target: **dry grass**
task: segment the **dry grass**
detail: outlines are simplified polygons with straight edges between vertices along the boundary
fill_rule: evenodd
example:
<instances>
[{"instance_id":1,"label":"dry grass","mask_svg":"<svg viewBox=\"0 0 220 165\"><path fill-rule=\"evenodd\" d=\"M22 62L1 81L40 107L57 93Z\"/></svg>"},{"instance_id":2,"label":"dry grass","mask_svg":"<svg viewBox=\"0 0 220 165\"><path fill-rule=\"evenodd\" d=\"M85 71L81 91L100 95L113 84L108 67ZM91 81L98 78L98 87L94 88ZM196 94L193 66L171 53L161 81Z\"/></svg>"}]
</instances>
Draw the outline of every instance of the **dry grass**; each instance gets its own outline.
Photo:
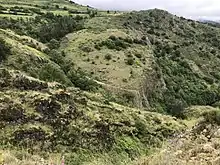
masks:
<instances>
[{"instance_id":1,"label":"dry grass","mask_svg":"<svg viewBox=\"0 0 220 165\"><path fill-rule=\"evenodd\" d=\"M146 158L141 159L136 162L137 165L219 165L220 163L220 128L218 125L201 122L195 126L182 134L177 136L169 141L164 147L156 152L152 155Z\"/></svg>"},{"instance_id":2,"label":"dry grass","mask_svg":"<svg viewBox=\"0 0 220 165\"><path fill-rule=\"evenodd\" d=\"M26 152L28 151L20 151L20 154L18 151L8 150L0 150L0 164L2 163L6 165L49 165L47 164L51 165L52 164L59 165L61 164L62 158L60 154L51 154L47 160L38 155L31 155Z\"/></svg>"}]
</instances>

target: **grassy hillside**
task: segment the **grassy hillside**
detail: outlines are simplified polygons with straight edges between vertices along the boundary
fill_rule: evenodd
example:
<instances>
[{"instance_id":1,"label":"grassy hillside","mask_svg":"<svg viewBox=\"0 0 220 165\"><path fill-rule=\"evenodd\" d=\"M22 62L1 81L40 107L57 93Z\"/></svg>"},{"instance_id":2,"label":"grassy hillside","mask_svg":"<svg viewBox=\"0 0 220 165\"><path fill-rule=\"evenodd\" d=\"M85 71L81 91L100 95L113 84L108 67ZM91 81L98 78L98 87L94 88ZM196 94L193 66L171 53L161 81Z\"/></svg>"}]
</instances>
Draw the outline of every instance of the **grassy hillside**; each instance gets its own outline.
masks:
<instances>
[{"instance_id":1,"label":"grassy hillside","mask_svg":"<svg viewBox=\"0 0 220 165\"><path fill-rule=\"evenodd\" d=\"M1 131L0 135L1 143L1 147L5 152L5 149L11 148L12 152L22 147L24 153L44 155L46 161L52 152L57 152L66 156L66 161L72 164L79 164L89 161L95 161L98 157L102 159L101 161L107 161L112 164L119 163L123 164L124 161L130 161L140 155L148 153L150 148L160 146L164 139L179 131L184 128L183 124L170 117L126 107L113 103L106 104L104 100L95 95L80 91L74 88L66 88L62 85L57 83L47 83L27 76L17 71L13 71L5 69L1 69L0 73L1 77L1 95L0 99L1 109ZM14 161L22 162L19 157L15 156ZM4 158L7 164L16 162L9 162L8 158ZM113 156L119 154L118 158ZM106 159L104 156L106 153Z\"/></svg>"},{"instance_id":2,"label":"grassy hillside","mask_svg":"<svg viewBox=\"0 0 220 165\"><path fill-rule=\"evenodd\" d=\"M219 126L219 103L220 97L219 78L220 48L218 44L220 39L220 28L175 16L165 11L156 9L147 11L133 12L100 11L93 8L62 0L51 0L47 1L39 0L32 1L28 0L17 1L13 0L0 0L0 129L0 163L5 163L11 165L60 163L63 158L67 164L157 164L157 160L167 163L164 158L167 154L167 144L170 148L170 163L180 159L188 160L187 153L195 153L192 148L187 148L186 145L200 146L200 139L196 136L203 137L204 128L208 126L205 138L213 133L211 129L217 130ZM200 159L200 151L196 151L195 160L190 156L191 163L203 163L204 159ZM181 138L177 141L183 143L183 146L175 146L167 140L171 138L175 140L181 133ZM213 159L217 157L216 148L208 153L213 154ZM181 150L181 154L176 155L177 150ZM189 139L186 143L183 138ZM206 138L204 144L208 143Z\"/></svg>"},{"instance_id":3,"label":"grassy hillside","mask_svg":"<svg viewBox=\"0 0 220 165\"><path fill-rule=\"evenodd\" d=\"M10 1L1 0L0 16L2 17L25 18L29 18L34 17L43 13L50 12L61 15L69 15L69 13L80 10L78 11L82 12L82 14L87 14L83 12L85 12L87 11L87 7L79 5L75 3L73 3L67 0L56 0L58 1L52 0L46 0L48 1L42 0L36 0L32 1L28 0L24 1L8 0Z\"/></svg>"},{"instance_id":4,"label":"grassy hillside","mask_svg":"<svg viewBox=\"0 0 220 165\"><path fill-rule=\"evenodd\" d=\"M121 21L123 18L122 26L128 29L133 29L137 30L150 41L156 65L154 67L154 71L156 71L157 76L161 78L162 82L153 82L161 84L149 92L149 88L145 90L150 103L154 106L155 104L160 107L167 109L169 111L177 111L181 107L180 105L186 106L195 105L212 105L219 100L219 79L218 75L219 69L218 62L219 64L219 47L218 43L219 39L219 28L212 27L208 25L174 16L165 11L155 9L147 11L135 12L120 17ZM176 104L179 104L179 108Z\"/></svg>"}]
</instances>

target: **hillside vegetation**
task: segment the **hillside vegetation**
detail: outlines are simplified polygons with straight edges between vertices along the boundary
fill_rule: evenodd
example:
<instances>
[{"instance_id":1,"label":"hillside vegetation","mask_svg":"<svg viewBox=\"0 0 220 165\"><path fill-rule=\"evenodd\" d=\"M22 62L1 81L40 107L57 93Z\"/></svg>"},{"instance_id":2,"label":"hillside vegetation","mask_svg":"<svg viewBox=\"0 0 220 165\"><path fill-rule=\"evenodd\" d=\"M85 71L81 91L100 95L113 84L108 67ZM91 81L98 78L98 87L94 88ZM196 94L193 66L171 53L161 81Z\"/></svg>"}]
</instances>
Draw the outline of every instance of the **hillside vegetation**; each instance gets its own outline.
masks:
<instances>
[{"instance_id":1,"label":"hillside vegetation","mask_svg":"<svg viewBox=\"0 0 220 165\"><path fill-rule=\"evenodd\" d=\"M73 2L64 0L23 0L19 1L11 0L0 0L0 135L0 164L17 165L35 164L44 165L53 163L60 164L63 159L69 165L86 164L108 164L112 165L135 164L174 164L178 162L185 164L207 164L211 163L219 164L218 152L219 148L218 140L219 134L220 69L219 65L220 59L220 29L216 26L198 22L175 16L165 11L157 9L135 12L101 11L88 6L82 6Z\"/></svg>"}]
</instances>

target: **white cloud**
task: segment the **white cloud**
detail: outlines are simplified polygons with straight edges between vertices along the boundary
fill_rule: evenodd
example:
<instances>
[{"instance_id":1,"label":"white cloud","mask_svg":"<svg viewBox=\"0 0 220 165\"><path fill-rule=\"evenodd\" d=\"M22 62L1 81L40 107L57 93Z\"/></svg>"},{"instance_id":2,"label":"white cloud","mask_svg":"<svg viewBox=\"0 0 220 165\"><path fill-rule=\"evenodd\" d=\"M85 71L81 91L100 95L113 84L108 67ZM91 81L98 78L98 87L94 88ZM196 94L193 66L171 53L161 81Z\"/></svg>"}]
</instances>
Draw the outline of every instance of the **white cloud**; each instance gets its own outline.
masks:
<instances>
[{"instance_id":1,"label":"white cloud","mask_svg":"<svg viewBox=\"0 0 220 165\"><path fill-rule=\"evenodd\" d=\"M175 14L191 18L195 18L195 19L199 18L214 19L219 19L220 21L220 0L72 0L74 1L81 4L88 5L101 9L112 10L144 10L152 8L158 8L167 10Z\"/></svg>"}]
</instances>

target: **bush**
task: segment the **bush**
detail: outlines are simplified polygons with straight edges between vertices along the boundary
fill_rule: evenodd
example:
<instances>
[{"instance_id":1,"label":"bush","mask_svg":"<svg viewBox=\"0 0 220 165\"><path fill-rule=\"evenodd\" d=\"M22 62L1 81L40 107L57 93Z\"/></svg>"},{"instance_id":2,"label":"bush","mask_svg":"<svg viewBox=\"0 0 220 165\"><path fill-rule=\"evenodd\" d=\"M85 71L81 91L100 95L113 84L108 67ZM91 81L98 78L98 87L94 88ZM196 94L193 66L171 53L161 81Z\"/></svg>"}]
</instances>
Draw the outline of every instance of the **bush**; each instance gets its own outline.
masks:
<instances>
[{"instance_id":1,"label":"bush","mask_svg":"<svg viewBox=\"0 0 220 165\"><path fill-rule=\"evenodd\" d=\"M134 59L132 58L128 58L127 61L128 66L129 65L133 65L134 63Z\"/></svg>"},{"instance_id":2,"label":"bush","mask_svg":"<svg viewBox=\"0 0 220 165\"><path fill-rule=\"evenodd\" d=\"M0 62L1 62L6 59L6 58L10 53L10 49L11 49L9 45L1 38L0 39Z\"/></svg>"},{"instance_id":3,"label":"bush","mask_svg":"<svg viewBox=\"0 0 220 165\"><path fill-rule=\"evenodd\" d=\"M124 102L130 104L128 103L133 103L135 97L133 93L125 93L122 95Z\"/></svg>"},{"instance_id":4,"label":"bush","mask_svg":"<svg viewBox=\"0 0 220 165\"><path fill-rule=\"evenodd\" d=\"M93 49L91 47L87 46L81 46L80 49L84 52L88 53L93 51Z\"/></svg>"},{"instance_id":5,"label":"bush","mask_svg":"<svg viewBox=\"0 0 220 165\"><path fill-rule=\"evenodd\" d=\"M184 109L187 107L187 104L184 102L180 100L172 100L174 101L170 101L167 106L167 112L173 116L180 118L183 118L184 115L183 114Z\"/></svg>"},{"instance_id":6,"label":"bush","mask_svg":"<svg viewBox=\"0 0 220 165\"><path fill-rule=\"evenodd\" d=\"M49 63L47 64L41 68L41 70L39 74L39 78L42 80L50 82L54 82L53 81L68 85L71 85L71 83L67 78L65 75L65 73L61 70L62 69L58 67L60 66L54 65L53 63Z\"/></svg>"},{"instance_id":7,"label":"bush","mask_svg":"<svg viewBox=\"0 0 220 165\"><path fill-rule=\"evenodd\" d=\"M204 77L204 79L207 83L212 84L214 83L214 79L210 77L206 77L208 76Z\"/></svg>"},{"instance_id":8,"label":"bush","mask_svg":"<svg viewBox=\"0 0 220 165\"><path fill-rule=\"evenodd\" d=\"M220 125L220 110L214 110L206 112L205 113L204 111L203 116L206 122L212 123L216 123L216 124Z\"/></svg>"},{"instance_id":9,"label":"bush","mask_svg":"<svg viewBox=\"0 0 220 165\"><path fill-rule=\"evenodd\" d=\"M105 54L105 59L109 61L110 60L112 59L112 55L111 54L107 54L106 56Z\"/></svg>"},{"instance_id":10,"label":"bush","mask_svg":"<svg viewBox=\"0 0 220 165\"><path fill-rule=\"evenodd\" d=\"M142 58L142 54L138 53L135 53L135 56L140 59Z\"/></svg>"},{"instance_id":11,"label":"bush","mask_svg":"<svg viewBox=\"0 0 220 165\"><path fill-rule=\"evenodd\" d=\"M128 37L124 39L124 41L130 44L132 44L133 43L133 39L132 39Z\"/></svg>"},{"instance_id":12,"label":"bush","mask_svg":"<svg viewBox=\"0 0 220 165\"><path fill-rule=\"evenodd\" d=\"M50 56L51 60L55 62L57 64L61 66L65 64L64 59L64 58L61 53L56 50L52 49L54 50L52 50L47 54Z\"/></svg>"},{"instance_id":13,"label":"bush","mask_svg":"<svg viewBox=\"0 0 220 165\"><path fill-rule=\"evenodd\" d=\"M117 37L113 35L112 35L108 38L114 41L118 40L117 39Z\"/></svg>"},{"instance_id":14,"label":"bush","mask_svg":"<svg viewBox=\"0 0 220 165\"><path fill-rule=\"evenodd\" d=\"M95 46L97 50L97 47L101 47L105 46L109 49L114 49L119 51L123 49L125 49L129 47L129 44L124 41L124 39L115 37L116 36L110 36L109 39L105 40L107 41L102 41L101 44L100 42L98 46Z\"/></svg>"},{"instance_id":15,"label":"bush","mask_svg":"<svg viewBox=\"0 0 220 165\"><path fill-rule=\"evenodd\" d=\"M94 49L101 50L101 46L97 44L94 46L96 48Z\"/></svg>"},{"instance_id":16,"label":"bush","mask_svg":"<svg viewBox=\"0 0 220 165\"><path fill-rule=\"evenodd\" d=\"M48 45L49 48L52 49L58 49L60 44L60 42L55 39L51 39Z\"/></svg>"},{"instance_id":17,"label":"bush","mask_svg":"<svg viewBox=\"0 0 220 165\"><path fill-rule=\"evenodd\" d=\"M89 91L95 91L97 90L99 86L93 79L89 78L87 74L80 69L76 70L73 70L68 73L68 77L74 85L82 90Z\"/></svg>"}]
</instances>

